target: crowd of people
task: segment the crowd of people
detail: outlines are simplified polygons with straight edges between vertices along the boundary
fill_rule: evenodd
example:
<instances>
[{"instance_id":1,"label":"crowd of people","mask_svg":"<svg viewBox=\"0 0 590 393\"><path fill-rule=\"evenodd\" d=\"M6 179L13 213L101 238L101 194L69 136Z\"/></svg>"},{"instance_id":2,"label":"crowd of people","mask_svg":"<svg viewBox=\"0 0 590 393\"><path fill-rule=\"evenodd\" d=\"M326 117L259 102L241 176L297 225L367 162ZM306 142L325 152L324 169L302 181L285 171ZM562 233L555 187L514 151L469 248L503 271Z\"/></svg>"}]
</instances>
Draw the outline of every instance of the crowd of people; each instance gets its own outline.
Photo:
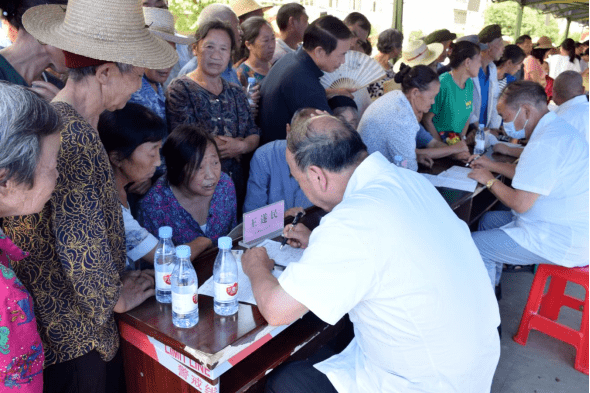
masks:
<instances>
[{"instance_id":1,"label":"crowd of people","mask_svg":"<svg viewBox=\"0 0 590 393\"><path fill-rule=\"evenodd\" d=\"M487 25L477 34L460 37L445 28L410 40L393 28L377 33L375 60L385 75L360 89L323 87L319 78L340 68L350 50L370 56L372 23L357 11L342 20L328 14L311 22L303 5L289 2L278 9L275 28L264 16L265 8L252 0L208 5L201 11L193 37L178 34L165 0L20 0L0 2L9 44L0 50L0 276L3 307L0 317L0 390L13 387L25 392L124 392L125 386L115 313L125 313L155 294L153 266L159 227L173 227L173 243L189 245L192 261L239 225L242 214L283 199L287 216L315 205L328 213L313 232L301 224L284 228L289 245L306 249L300 262L290 265L278 280L271 273L273 264L263 248L249 249L241 259L263 317L272 325L291 323L309 310L332 325L348 314L354 327L354 338L340 354L326 352L305 361L284 364L268 375L268 392L423 391L489 392L500 354L499 283L504 265L555 264L570 267L588 265L588 128L588 43L567 39L556 49L548 37L519 36L514 45L505 45L500 25ZM469 176L484 186L502 203L483 216L473 234L426 179L416 172L443 157L473 168ZM517 165L469 154L477 132L483 127L491 137L520 140L520 147L495 144L496 153L519 157ZM498 180L497 173L513 180L509 186ZM452 242L440 233L452 233Z\"/></svg>"}]
</instances>

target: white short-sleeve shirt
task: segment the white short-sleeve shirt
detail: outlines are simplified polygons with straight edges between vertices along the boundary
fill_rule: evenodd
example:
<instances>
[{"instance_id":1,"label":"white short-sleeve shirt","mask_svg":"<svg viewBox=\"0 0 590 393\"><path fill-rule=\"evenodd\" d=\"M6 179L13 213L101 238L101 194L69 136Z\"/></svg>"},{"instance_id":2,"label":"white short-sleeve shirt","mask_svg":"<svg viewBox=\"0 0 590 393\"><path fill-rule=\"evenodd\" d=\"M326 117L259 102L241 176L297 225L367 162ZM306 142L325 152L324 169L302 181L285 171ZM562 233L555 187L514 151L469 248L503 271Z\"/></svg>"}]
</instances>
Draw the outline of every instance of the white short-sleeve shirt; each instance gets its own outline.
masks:
<instances>
[{"instance_id":1,"label":"white short-sleeve shirt","mask_svg":"<svg viewBox=\"0 0 590 393\"><path fill-rule=\"evenodd\" d=\"M520 157L512 183L512 188L540 194L531 208L526 212L521 214L513 211L515 217L513 221L501 228L517 243L524 248L556 264L569 267L588 265L589 247L589 147L583 135L563 119L552 112L548 112L538 123Z\"/></svg>"},{"instance_id":2,"label":"white short-sleeve shirt","mask_svg":"<svg viewBox=\"0 0 590 393\"><path fill-rule=\"evenodd\" d=\"M589 124L590 120L589 115L589 102L585 95L580 95L569 100L556 108L555 113L561 117L582 133L585 137L587 142L589 139Z\"/></svg>"},{"instance_id":3,"label":"white short-sleeve shirt","mask_svg":"<svg viewBox=\"0 0 590 393\"><path fill-rule=\"evenodd\" d=\"M144 256L152 250L158 244L158 239L151 234L136 221L132 215L130 210L121 204L122 207L125 231L126 239L127 258L132 261L136 261Z\"/></svg>"},{"instance_id":4,"label":"white short-sleeve shirt","mask_svg":"<svg viewBox=\"0 0 590 393\"><path fill-rule=\"evenodd\" d=\"M557 54L549 57L546 60L549 66L549 76L554 79L562 73L562 72L570 70L578 72L581 72L580 62L576 57L572 63L568 56Z\"/></svg>"},{"instance_id":5,"label":"white short-sleeve shirt","mask_svg":"<svg viewBox=\"0 0 590 393\"><path fill-rule=\"evenodd\" d=\"M354 325L355 338L344 352L314 366L326 375L339 392L489 392L500 350L497 328L500 321L497 303L481 258L466 224L459 220L433 186L420 175L412 171L395 167L378 152L365 159L352 175L341 203L325 216L311 235L309 245L298 263L291 263L278 280L284 290L327 323L334 324L348 312Z\"/></svg>"}]
</instances>

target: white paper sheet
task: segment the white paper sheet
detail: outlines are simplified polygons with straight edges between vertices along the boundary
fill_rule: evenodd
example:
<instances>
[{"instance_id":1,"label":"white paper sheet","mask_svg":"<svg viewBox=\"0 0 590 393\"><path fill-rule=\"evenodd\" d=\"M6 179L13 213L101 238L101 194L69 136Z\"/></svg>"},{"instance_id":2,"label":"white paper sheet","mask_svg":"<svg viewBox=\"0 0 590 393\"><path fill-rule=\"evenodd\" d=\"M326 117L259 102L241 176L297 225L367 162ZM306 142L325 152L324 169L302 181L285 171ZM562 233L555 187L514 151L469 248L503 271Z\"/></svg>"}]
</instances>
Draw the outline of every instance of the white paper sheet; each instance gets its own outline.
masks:
<instances>
[{"instance_id":1,"label":"white paper sheet","mask_svg":"<svg viewBox=\"0 0 590 393\"><path fill-rule=\"evenodd\" d=\"M421 174L432 183L436 187L443 187L460 190L471 192L475 191L476 185L477 187L477 182L474 184L471 182L451 177L440 176L436 176L428 174Z\"/></svg>"},{"instance_id":2,"label":"white paper sheet","mask_svg":"<svg viewBox=\"0 0 590 393\"><path fill-rule=\"evenodd\" d=\"M287 245L279 252L280 243L272 240L266 240L258 246L266 248L270 258L275 260L275 263L286 267L290 262L297 261L301 258L303 250L293 248ZM250 280L243 271L241 262L242 250L232 250L238 266L238 301L244 303L257 305L252 291ZM210 277L198 290L198 294L214 297L214 288L213 277ZM272 273L277 279L281 275L282 271L275 268Z\"/></svg>"}]
</instances>

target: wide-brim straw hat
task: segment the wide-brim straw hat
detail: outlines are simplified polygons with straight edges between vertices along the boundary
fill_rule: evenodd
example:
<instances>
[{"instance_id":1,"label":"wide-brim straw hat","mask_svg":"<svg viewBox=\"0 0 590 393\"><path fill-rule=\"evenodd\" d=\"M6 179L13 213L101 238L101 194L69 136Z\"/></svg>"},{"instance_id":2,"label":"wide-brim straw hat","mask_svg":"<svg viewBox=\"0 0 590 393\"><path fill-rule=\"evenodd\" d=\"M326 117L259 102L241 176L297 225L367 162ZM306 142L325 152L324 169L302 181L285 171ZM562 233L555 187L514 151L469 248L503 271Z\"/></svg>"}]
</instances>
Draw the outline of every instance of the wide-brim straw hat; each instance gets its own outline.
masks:
<instances>
[{"instance_id":1,"label":"wide-brim straw hat","mask_svg":"<svg viewBox=\"0 0 590 393\"><path fill-rule=\"evenodd\" d=\"M230 3L230 7L236 14L238 18L250 12L261 10L264 12L273 7L271 6L266 6L264 7L260 5L254 0L231 0Z\"/></svg>"},{"instance_id":2,"label":"wide-brim straw hat","mask_svg":"<svg viewBox=\"0 0 590 393\"><path fill-rule=\"evenodd\" d=\"M138 0L69 0L67 8L62 5L53 4L36 6L26 11L22 18L25 29L38 40L44 43L66 51L93 59L111 62L117 62L152 69L162 69L174 66L178 60L178 55L170 44L150 32L145 23L141 5Z\"/></svg>"},{"instance_id":3,"label":"wide-brim straw hat","mask_svg":"<svg viewBox=\"0 0 590 393\"><path fill-rule=\"evenodd\" d=\"M554 44L553 46L552 41L549 37L545 36L543 36L538 39L537 44L537 45L533 47L536 49L550 49L554 48Z\"/></svg>"},{"instance_id":4,"label":"wide-brim straw hat","mask_svg":"<svg viewBox=\"0 0 590 393\"><path fill-rule=\"evenodd\" d=\"M412 67L419 65L428 65L435 61L442 53L445 47L440 43L434 43L426 45L423 40L411 40L403 45L402 56L395 64L393 68L394 72L398 73L402 63Z\"/></svg>"},{"instance_id":5,"label":"wide-brim straw hat","mask_svg":"<svg viewBox=\"0 0 590 393\"><path fill-rule=\"evenodd\" d=\"M182 35L176 33L174 25L174 17L172 13L166 9L151 7L143 7L143 11L146 25L147 25L152 33L169 42L173 42L177 44L183 44L187 45L195 42L195 38Z\"/></svg>"}]
</instances>

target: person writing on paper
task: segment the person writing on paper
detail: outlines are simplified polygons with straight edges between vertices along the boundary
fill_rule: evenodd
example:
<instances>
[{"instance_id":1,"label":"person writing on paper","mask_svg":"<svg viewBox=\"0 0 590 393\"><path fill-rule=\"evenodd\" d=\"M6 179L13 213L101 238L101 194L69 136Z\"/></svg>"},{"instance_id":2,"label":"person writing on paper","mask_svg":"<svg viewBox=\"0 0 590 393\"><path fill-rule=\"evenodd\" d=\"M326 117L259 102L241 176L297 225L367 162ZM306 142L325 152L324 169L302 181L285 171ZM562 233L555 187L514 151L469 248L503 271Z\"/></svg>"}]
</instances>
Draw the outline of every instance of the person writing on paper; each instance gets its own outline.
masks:
<instances>
[{"instance_id":1,"label":"person writing on paper","mask_svg":"<svg viewBox=\"0 0 590 393\"><path fill-rule=\"evenodd\" d=\"M509 136L520 139L525 137L529 140L521 155L518 164L494 162L483 156L472 162L473 171L468 175L485 186L504 204L513 210L489 212L480 220L479 231L473 233L473 238L480 252L493 286L499 284L503 264L523 265L545 263L572 267L588 265L589 184L588 180L589 148L584 136L563 119L547 109L546 96L542 85L528 81L519 81L508 85L500 96L497 108L505 123L513 123L516 132L506 130ZM513 180L511 186L503 185L491 172L499 173Z\"/></svg>"},{"instance_id":2,"label":"person writing on paper","mask_svg":"<svg viewBox=\"0 0 590 393\"><path fill-rule=\"evenodd\" d=\"M169 226L173 228L172 241L176 244L188 244L201 251L216 243L219 237L227 235L237 224L237 205L235 188L229 175L221 171L221 160L214 136L198 125L180 125L169 135L162 149L162 153L167 165L167 173L158 180L140 203L138 222L155 236L161 226Z\"/></svg>"},{"instance_id":3,"label":"person writing on paper","mask_svg":"<svg viewBox=\"0 0 590 393\"><path fill-rule=\"evenodd\" d=\"M498 331L499 311L482 262L465 223L459 219L432 185L418 173L398 169L378 152L369 155L358 133L340 120L326 114L312 118L291 130L287 138L286 158L292 174L313 204L329 212L312 233L301 223L293 227L288 225L284 232L291 246L306 248L299 262L289 264L278 280L271 274L274 265L263 248L248 249L242 258L244 271L250 279L259 310L271 326L292 323L309 310L328 323L335 324L347 313L354 325L355 338L343 352L315 365L308 361L289 363L276 369L269 376L266 388L268 392L393 392L406 391L437 392L445 391L476 392L489 391L500 352ZM439 233L454 233L453 243L446 241ZM409 247L418 235L425 243L418 247Z\"/></svg>"}]
</instances>

